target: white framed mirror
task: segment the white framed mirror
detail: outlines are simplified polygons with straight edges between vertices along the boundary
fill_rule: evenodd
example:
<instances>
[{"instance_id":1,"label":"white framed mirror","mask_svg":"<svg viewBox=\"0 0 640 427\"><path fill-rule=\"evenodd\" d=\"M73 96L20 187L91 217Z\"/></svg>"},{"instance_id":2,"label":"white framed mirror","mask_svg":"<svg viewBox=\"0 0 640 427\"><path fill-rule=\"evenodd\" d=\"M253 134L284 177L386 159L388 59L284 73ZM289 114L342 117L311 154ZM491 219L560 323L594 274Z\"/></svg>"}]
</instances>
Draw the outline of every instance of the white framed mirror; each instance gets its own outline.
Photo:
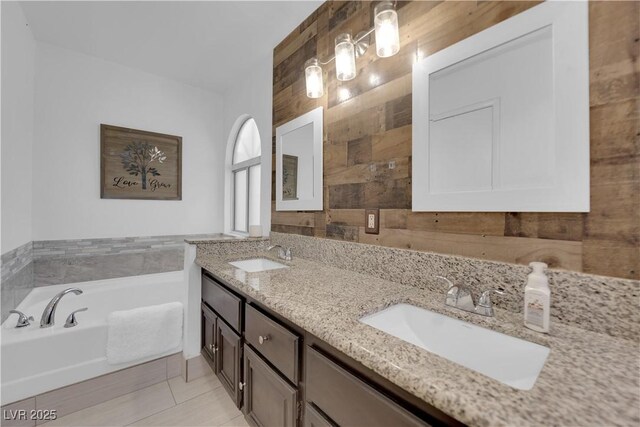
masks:
<instances>
[{"instance_id":1,"label":"white framed mirror","mask_svg":"<svg viewBox=\"0 0 640 427\"><path fill-rule=\"evenodd\" d=\"M586 2L552 2L543 3L429 56L413 65L413 112L412 207L415 211L589 212L589 125L588 6Z\"/></svg>"},{"instance_id":2,"label":"white framed mirror","mask_svg":"<svg viewBox=\"0 0 640 427\"><path fill-rule=\"evenodd\" d=\"M280 126L276 130L276 211L319 211L323 209L323 157L323 108L319 107Z\"/></svg>"}]
</instances>

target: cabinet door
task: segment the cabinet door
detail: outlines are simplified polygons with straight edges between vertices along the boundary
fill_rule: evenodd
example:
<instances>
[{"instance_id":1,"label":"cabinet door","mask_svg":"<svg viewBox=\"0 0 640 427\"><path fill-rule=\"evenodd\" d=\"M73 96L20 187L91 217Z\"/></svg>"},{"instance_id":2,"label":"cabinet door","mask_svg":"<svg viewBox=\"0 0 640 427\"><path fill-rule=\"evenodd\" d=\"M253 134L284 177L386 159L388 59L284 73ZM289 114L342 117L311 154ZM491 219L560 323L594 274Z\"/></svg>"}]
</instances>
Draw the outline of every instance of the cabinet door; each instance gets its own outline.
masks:
<instances>
[{"instance_id":1,"label":"cabinet door","mask_svg":"<svg viewBox=\"0 0 640 427\"><path fill-rule=\"evenodd\" d=\"M216 374L238 407L241 406L242 395L240 390L242 353L241 338L228 326L223 321L218 320L217 324L216 343L217 347L216 356Z\"/></svg>"},{"instance_id":2,"label":"cabinet door","mask_svg":"<svg viewBox=\"0 0 640 427\"><path fill-rule=\"evenodd\" d=\"M305 398L308 403L312 403L338 425L344 426L393 427L425 427L429 425L381 393L311 347L306 347L305 354L306 371Z\"/></svg>"},{"instance_id":3,"label":"cabinet door","mask_svg":"<svg viewBox=\"0 0 640 427\"><path fill-rule=\"evenodd\" d=\"M214 312L203 304L202 307L202 336L201 338L203 354L210 359L212 367L214 367L214 371L216 371L215 366L215 355L217 343L216 342L216 332L218 319Z\"/></svg>"},{"instance_id":4,"label":"cabinet door","mask_svg":"<svg viewBox=\"0 0 640 427\"><path fill-rule=\"evenodd\" d=\"M272 369L254 352L247 346L245 346L244 367L244 375L245 379L244 388L244 411L253 425L269 427L273 426L292 427L296 426L298 410L297 390Z\"/></svg>"},{"instance_id":5,"label":"cabinet door","mask_svg":"<svg viewBox=\"0 0 640 427\"><path fill-rule=\"evenodd\" d=\"M337 425L322 414L312 405L306 402L305 408L304 423L304 427L336 427Z\"/></svg>"}]
</instances>

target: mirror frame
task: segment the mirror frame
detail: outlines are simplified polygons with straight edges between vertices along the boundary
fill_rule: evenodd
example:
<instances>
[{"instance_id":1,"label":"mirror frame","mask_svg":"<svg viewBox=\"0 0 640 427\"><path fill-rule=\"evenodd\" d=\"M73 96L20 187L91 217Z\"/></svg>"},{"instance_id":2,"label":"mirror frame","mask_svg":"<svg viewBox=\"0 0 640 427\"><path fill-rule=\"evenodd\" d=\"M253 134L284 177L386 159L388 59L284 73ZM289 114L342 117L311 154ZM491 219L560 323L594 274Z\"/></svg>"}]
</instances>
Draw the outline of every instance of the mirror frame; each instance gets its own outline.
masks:
<instances>
[{"instance_id":1,"label":"mirror frame","mask_svg":"<svg viewBox=\"0 0 640 427\"><path fill-rule=\"evenodd\" d=\"M323 211L323 107L318 107L276 128L276 184L275 189L276 211ZM313 164L314 168L313 175L313 198L302 200L284 200L282 196L282 140L283 136L308 124L313 124Z\"/></svg>"}]
</instances>

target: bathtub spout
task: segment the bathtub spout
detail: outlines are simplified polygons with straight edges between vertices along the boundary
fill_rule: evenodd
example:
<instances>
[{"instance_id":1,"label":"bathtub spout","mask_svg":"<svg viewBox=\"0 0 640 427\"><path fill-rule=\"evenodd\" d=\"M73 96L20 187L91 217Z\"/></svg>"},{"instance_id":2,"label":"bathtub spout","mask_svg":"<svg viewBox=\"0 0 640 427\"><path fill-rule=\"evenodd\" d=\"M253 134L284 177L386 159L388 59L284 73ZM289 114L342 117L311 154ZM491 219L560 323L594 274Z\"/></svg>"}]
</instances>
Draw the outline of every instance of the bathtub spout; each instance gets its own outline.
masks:
<instances>
[{"instance_id":1,"label":"bathtub spout","mask_svg":"<svg viewBox=\"0 0 640 427\"><path fill-rule=\"evenodd\" d=\"M82 290L75 288L68 288L54 296L48 304L45 309L42 315L40 323L40 328L45 328L53 326L55 318L55 313L57 306L59 302L63 296L69 293L73 293L77 295L82 294Z\"/></svg>"}]
</instances>

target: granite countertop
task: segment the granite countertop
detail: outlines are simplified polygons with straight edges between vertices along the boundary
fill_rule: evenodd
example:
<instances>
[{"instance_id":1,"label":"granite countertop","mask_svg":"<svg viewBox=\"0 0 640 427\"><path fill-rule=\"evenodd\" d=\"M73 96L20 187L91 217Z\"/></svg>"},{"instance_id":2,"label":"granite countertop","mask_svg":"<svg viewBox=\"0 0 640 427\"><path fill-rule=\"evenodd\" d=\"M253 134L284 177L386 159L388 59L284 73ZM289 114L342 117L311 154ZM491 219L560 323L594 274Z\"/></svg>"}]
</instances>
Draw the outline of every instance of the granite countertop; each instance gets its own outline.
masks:
<instances>
[{"instance_id":1,"label":"granite countertop","mask_svg":"<svg viewBox=\"0 0 640 427\"><path fill-rule=\"evenodd\" d=\"M221 258L209 255L199 247L196 262L211 273L419 398L467 424L474 426L512 426L561 425L566 426L637 425L640 421L640 397L638 343L553 322L550 335L536 333L522 326L522 316L497 308L495 318L486 318L444 306L444 295L298 258L289 262L277 260L290 268L251 273L231 266L228 261L266 256L265 253L234 255ZM549 347L551 352L532 390L524 391L518 390L359 322L358 318L399 302L405 302Z\"/></svg>"},{"instance_id":2,"label":"granite countertop","mask_svg":"<svg viewBox=\"0 0 640 427\"><path fill-rule=\"evenodd\" d=\"M193 235L189 236L184 239L185 242L191 244L215 243L230 242L255 241L268 240L268 237L249 237L243 236L231 235L220 233L211 234Z\"/></svg>"}]
</instances>

